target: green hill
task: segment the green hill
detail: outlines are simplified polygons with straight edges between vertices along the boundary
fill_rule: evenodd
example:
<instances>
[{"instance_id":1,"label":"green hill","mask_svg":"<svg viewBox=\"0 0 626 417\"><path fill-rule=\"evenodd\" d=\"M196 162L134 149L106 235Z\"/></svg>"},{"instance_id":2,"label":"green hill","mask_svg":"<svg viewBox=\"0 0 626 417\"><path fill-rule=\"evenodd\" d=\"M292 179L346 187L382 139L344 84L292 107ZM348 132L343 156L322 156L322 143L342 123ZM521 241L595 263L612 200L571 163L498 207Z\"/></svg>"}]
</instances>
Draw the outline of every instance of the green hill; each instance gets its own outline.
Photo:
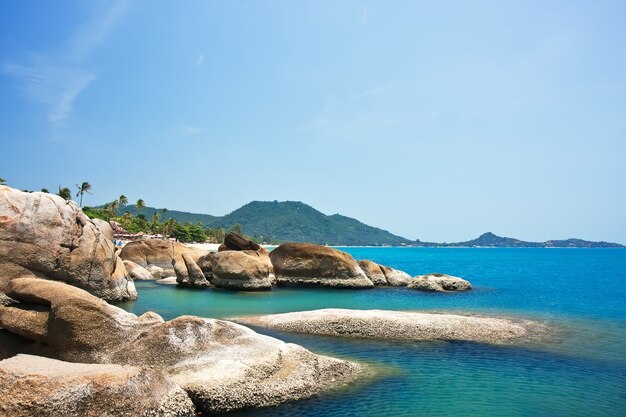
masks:
<instances>
[{"instance_id":1,"label":"green hill","mask_svg":"<svg viewBox=\"0 0 626 417\"><path fill-rule=\"evenodd\" d=\"M162 220L173 218L179 222L199 222L205 226L213 228L219 226L227 230L236 224L240 224L245 234L267 241L292 241L334 245L409 245L413 242L384 230L369 226L355 219L337 214L328 216L308 205L301 202L289 201L281 202L275 201L271 202L253 201L222 217L218 217L206 214L200 214L169 210L163 213L158 209L146 207L142 212L146 218L150 219L154 212L160 212ZM136 214L136 209L134 205L130 205L120 208L119 213L127 211Z\"/></svg>"}]
</instances>

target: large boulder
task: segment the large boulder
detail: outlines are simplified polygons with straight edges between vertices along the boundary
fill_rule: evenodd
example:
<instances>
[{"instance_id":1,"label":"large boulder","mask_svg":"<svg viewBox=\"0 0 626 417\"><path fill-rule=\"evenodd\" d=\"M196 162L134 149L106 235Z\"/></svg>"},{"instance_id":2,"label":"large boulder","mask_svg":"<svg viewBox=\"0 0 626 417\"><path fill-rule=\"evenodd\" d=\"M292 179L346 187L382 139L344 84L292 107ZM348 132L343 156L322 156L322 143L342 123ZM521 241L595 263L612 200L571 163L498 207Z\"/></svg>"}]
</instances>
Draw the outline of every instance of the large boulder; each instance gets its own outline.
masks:
<instances>
[{"instance_id":1,"label":"large boulder","mask_svg":"<svg viewBox=\"0 0 626 417\"><path fill-rule=\"evenodd\" d=\"M387 282L387 285L397 287L403 287L407 285L411 279L410 275L403 271L382 265L379 265L384 275Z\"/></svg>"},{"instance_id":2,"label":"large boulder","mask_svg":"<svg viewBox=\"0 0 626 417\"><path fill-rule=\"evenodd\" d=\"M288 344L268 336L261 335L246 327L226 321L188 316L183 316L167 322L154 313L147 313L139 317L107 304L83 291L57 282L32 279L17 279L11 282L7 294L17 302L29 304L26 310L19 306L0 306L0 327L27 339L45 343L54 358L74 362L143 366L163 372L186 391L200 412L219 413L240 409L264 407L310 397L336 385L352 381L362 370L361 366L350 362L314 354L298 345Z\"/></svg>"},{"instance_id":3,"label":"large boulder","mask_svg":"<svg viewBox=\"0 0 626 417\"><path fill-rule=\"evenodd\" d=\"M358 262L358 264L366 275L369 280L376 286L387 286L387 281L383 272L379 264L369 260L362 260Z\"/></svg>"},{"instance_id":4,"label":"large boulder","mask_svg":"<svg viewBox=\"0 0 626 417\"><path fill-rule=\"evenodd\" d=\"M238 233L230 231L232 232L227 233L224 240L222 251L227 250L232 250L237 251L248 250L257 251L263 249L260 245L244 236Z\"/></svg>"},{"instance_id":5,"label":"large boulder","mask_svg":"<svg viewBox=\"0 0 626 417\"><path fill-rule=\"evenodd\" d=\"M424 291L439 292L444 292L465 291L469 290L473 287L470 282L461 278L439 273L433 273L431 274L417 276L410 280L407 288Z\"/></svg>"},{"instance_id":6,"label":"large boulder","mask_svg":"<svg viewBox=\"0 0 626 417\"><path fill-rule=\"evenodd\" d=\"M185 286L194 287L207 287L209 284L196 261L209 252L168 240L158 239L146 239L128 243L120 252L120 257L124 260L131 261L145 268L157 279L176 275L178 284ZM151 267L157 267L164 270L157 275Z\"/></svg>"},{"instance_id":7,"label":"large boulder","mask_svg":"<svg viewBox=\"0 0 626 417\"><path fill-rule=\"evenodd\" d=\"M273 277L273 271L271 262L268 256L254 251L223 251L212 255L212 272L213 276L212 283L215 287L234 290L270 290L272 285Z\"/></svg>"},{"instance_id":8,"label":"large boulder","mask_svg":"<svg viewBox=\"0 0 626 417\"><path fill-rule=\"evenodd\" d=\"M342 288L370 288L374 286L350 254L333 248L311 244L297 243L286 243L279 246L270 253L270 257L276 278L277 286L312 286Z\"/></svg>"},{"instance_id":9,"label":"large boulder","mask_svg":"<svg viewBox=\"0 0 626 417\"><path fill-rule=\"evenodd\" d=\"M114 240L114 233L113 229L108 221L103 220L95 218L92 221L100 231L103 235L103 236L112 241Z\"/></svg>"},{"instance_id":10,"label":"large boulder","mask_svg":"<svg viewBox=\"0 0 626 417\"><path fill-rule=\"evenodd\" d=\"M486 343L500 343L518 340L524 340L529 337L540 337L546 334L547 329L542 324L524 320L514 320L499 318L466 316L457 314L444 314L375 310L323 309L319 310L247 317L237 317L232 319L240 323L268 328L280 331L356 338L421 341L443 340L448 341L468 341Z\"/></svg>"},{"instance_id":11,"label":"large boulder","mask_svg":"<svg viewBox=\"0 0 626 417\"><path fill-rule=\"evenodd\" d=\"M0 185L0 292L4 292L12 279L20 277L32 277L63 281L80 288L109 301L123 301L136 299L137 295L133 282L127 276L127 272L111 241L74 203L52 194L40 192L28 193Z\"/></svg>"},{"instance_id":12,"label":"large boulder","mask_svg":"<svg viewBox=\"0 0 626 417\"><path fill-rule=\"evenodd\" d=\"M169 378L157 371L136 367L111 364L93 364L71 363L32 355L18 355L0 362L0 414L15 417L40 417L107 416L111 417L134 416L173 417L191 417L196 415L194 405L186 393Z\"/></svg>"},{"instance_id":13,"label":"large boulder","mask_svg":"<svg viewBox=\"0 0 626 417\"><path fill-rule=\"evenodd\" d=\"M155 279L149 271L143 267L129 260L124 260L124 265L127 271L129 276L134 280L153 280Z\"/></svg>"}]
</instances>

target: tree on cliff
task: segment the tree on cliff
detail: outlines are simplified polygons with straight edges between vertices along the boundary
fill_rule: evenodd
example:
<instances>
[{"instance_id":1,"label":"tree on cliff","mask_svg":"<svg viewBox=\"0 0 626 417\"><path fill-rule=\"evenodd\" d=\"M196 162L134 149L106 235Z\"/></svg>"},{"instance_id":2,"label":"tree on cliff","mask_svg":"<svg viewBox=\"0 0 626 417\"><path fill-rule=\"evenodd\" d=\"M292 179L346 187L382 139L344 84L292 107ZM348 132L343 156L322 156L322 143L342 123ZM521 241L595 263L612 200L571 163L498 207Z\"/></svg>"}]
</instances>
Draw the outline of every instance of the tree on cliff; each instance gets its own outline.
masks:
<instances>
[{"instance_id":1,"label":"tree on cliff","mask_svg":"<svg viewBox=\"0 0 626 417\"><path fill-rule=\"evenodd\" d=\"M0 178L0 185L2 185L6 184L6 180L4 178Z\"/></svg>"}]
</instances>

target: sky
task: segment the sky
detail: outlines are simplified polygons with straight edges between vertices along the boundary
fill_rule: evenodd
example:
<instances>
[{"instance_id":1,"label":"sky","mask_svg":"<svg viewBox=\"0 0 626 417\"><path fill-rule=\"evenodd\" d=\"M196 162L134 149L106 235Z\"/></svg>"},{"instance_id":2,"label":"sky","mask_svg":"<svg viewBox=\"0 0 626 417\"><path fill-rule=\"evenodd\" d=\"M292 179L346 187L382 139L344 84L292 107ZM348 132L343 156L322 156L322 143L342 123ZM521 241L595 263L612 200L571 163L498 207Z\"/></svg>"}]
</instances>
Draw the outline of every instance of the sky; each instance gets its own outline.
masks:
<instances>
[{"instance_id":1,"label":"sky","mask_svg":"<svg viewBox=\"0 0 626 417\"><path fill-rule=\"evenodd\" d=\"M90 182L94 192L83 201L88 205L102 204L125 194L132 202L142 197L148 205L222 216L253 200L300 200L327 214L340 213L409 238L430 241L464 241L487 231L531 241L574 237L626 243L626 2L622 1L305 1L58 1L0 1L0 176L15 188L35 190Z\"/></svg>"}]
</instances>

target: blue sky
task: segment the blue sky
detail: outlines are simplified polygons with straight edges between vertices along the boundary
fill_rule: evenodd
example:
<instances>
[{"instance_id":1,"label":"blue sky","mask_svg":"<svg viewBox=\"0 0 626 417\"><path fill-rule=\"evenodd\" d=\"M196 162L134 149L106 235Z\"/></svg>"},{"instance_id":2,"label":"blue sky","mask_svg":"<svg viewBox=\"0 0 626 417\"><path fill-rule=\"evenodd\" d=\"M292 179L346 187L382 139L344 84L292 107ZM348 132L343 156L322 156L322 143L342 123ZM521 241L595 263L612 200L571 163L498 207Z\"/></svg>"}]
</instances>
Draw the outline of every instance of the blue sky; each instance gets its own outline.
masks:
<instances>
[{"instance_id":1,"label":"blue sky","mask_svg":"<svg viewBox=\"0 0 626 417\"><path fill-rule=\"evenodd\" d=\"M486 231L529 240L576 237L626 243L626 1L471 1L409 2L325 1L137 1L0 2L0 176L21 189L55 188L90 181L95 192L84 203L98 205L125 193L131 201L142 197L148 205L223 215L252 200L301 200L328 214L337 212L410 238L440 241L463 241Z\"/></svg>"}]
</instances>

